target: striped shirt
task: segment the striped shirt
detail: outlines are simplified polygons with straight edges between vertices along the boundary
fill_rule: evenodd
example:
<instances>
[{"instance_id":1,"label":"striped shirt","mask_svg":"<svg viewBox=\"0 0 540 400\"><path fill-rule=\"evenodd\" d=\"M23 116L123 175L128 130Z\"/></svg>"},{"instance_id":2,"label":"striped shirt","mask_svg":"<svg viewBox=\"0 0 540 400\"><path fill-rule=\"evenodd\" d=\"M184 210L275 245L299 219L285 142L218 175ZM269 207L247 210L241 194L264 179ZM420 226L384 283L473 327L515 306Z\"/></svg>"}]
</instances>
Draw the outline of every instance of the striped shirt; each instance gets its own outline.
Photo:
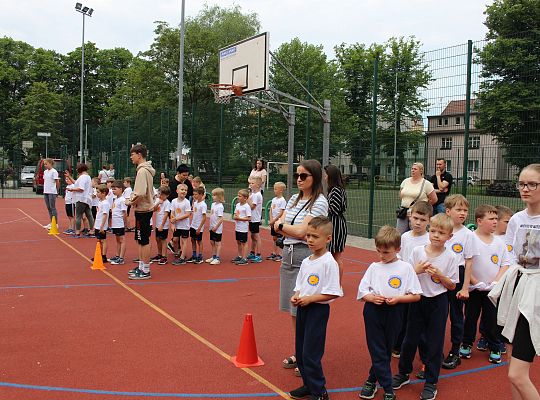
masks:
<instances>
[{"instance_id":1,"label":"striped shirt","mask_svg":"<svg viewBox=\"0 0 540 400\"><path fill-rule=\"evenodd\" d=\"M303 222L306 216L316 217L317 216L322 216L326 217L328 213L328 202L324 195L320 194L310 209L308 206L303 206L310 200L301 200L293 207L294 204L299 194L295 194L289 199L285 212L285 224L290 224L294 218L294 225L301 225ZM306 241L290 237L286 237L283 243L287 245L299 243L307 243Z\"/></svg>"}]
</instances>

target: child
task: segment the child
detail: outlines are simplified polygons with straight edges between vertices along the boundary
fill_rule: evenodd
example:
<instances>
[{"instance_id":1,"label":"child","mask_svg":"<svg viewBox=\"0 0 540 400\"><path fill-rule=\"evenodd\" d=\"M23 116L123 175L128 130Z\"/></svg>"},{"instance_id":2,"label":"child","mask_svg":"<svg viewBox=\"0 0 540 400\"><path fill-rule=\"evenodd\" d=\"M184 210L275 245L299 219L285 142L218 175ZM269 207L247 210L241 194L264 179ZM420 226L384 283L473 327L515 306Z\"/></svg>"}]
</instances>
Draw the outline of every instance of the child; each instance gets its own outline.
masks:
<instances>
[{"instance_id":1,"label":"child","mask_svg":"<svg viewBox=\"0 0 540 400\"><path fill-rule=\"evenodd\" d=\"M111 186L114 196L111 213L111 224L112 232L116 238L117 251L115 256L108 260L112 265L120 265L124 264L125 248L125 229L127 222L127 207L125 203L125 198L123 195L124 187L122 181L117 180L113 182Z\"/></svg>"},{"instance_id":2,"label":"child","mask_svg":"<svg viewBox=\"0 0 540 400\"><path fill-rule=\"evenodd\" d=\"M251 263L262 263L261 252L260 228L262 213L262 208L263 198L261 192L262 177L252 177L249 182L249 186L251 190L251 194L248 199L248 203L251 209L251 220L249 223L249 230L251 233L251 251L247 258Z\"/></svg>"},{"instance_id":3,"label":"child","mask_svg":"<svg viewBox=\"0 0 540 400\"><path fill-rule=\"evenodd\" d=\"M154 209L154 215L156 216L155 229L157 250L158 254L150 259L150 263L158 263L158 265L165 265L167 262L166 249L164 248L167 241L169 224L170 207L170 203L168 199L170 192L169 186L160 186L159 191L158 198L155 202Z\"/></svg>"},{"instance_id":4,"label":"child","mask_svg":"<svg viewBox=\"0 0 540 400\"><path fill-rule=\"evenodd\" d=\"M207 206L205 200L205 189L200 186L193 190L193 204L192 221L190 227L190 234L192 246L192 257L185 261L192 263L199 264L203 263L203 244L202 237L206 220ZM197 254L197 247L199 251Z\"/></svg>"},{"instance_id":5,"label":"child","mask_svg":"<svg viewBox=\"0 0 540 400\"><path fill-rule=\"evenodd\" d=\"M115 196L112 190L112 185L114 182L114 178L108 178L106 182L106 185L109 191L107 194L107 200L109 203L110 209L108 225L109 227L108 232L112 232L111 228L112 208L113 201Z\"/></svg>"},{"instance_id":6,"label":"child","mask_svg":"<svg viewBox=\"0 0 540 400\"><path fill-rule=\"evenodd\" d=\"M241 189L238 193L238 202L236 205L233 218L235 221L235 234L238 250L238 256L231 261L237 265L244 265L248 264L247 255L247 239L249 226L249 222L251 219L251 208L247 203L249 192L245 189Z\"/></svg>"},{"instance_id":7,"label":"child","mask_svg":"<svg viewBox=\"0 0 540 400\"><path fill-rule=\"evenodd\" d=\"M49 224L44 226L44 228L51 229L52 217L56 217L55 218L57 224L56 228L58 228L58 215L55 204L58 193L58 189L60 188L60 178L57 171L54 167L54 160L50 158L46 158L43 163L44 168L43 175L44 184L43 185L43 194L48 212L49 216L49 221L51 221Z\"/></svg>"},{"instance_id":8,"label":"child","mask_svg":"<svg viewBox=\"0 0 540 400\"><path fill-rule=\"evenodd\" d=\"M472 345L476 336L476 328L481 311L484 323L483 334L490 350L489 359L491 363L497 364L501 363L501 343L497 323L496 309L487 296L494 283L498 282L509 266L509 258L505 244L501 238L493 235L497 225L497 209L489 205L481 205L475 209L475 221L478 227L473 234L479 251L479 255L474 256L472 262L472 274L478 282L470 287L469 298L465 306L465 318L463 342L459 351L460 358L471 359Z\"/></svg>"},{"instance_id":9,"label":"child","mask_svg":"<svg viewBox=\"0 0 540 400\"><path fill-rule=\"evenodd\" d=\"M506 232L509 221L513 215L513 211L508 207L501 205L495 206L497 210L497 226L494 235L499 236L505 236Z\"/></svg>"},{"instance_id":10,"label":"child","mask_svg":"<svg viewBox=\"0 0 540 400\"><path fill-rule=\"evenodd\" d=\"M273 242L272 253L266 259L281 262L282 256L279 254L280 250L276 245L277 238L282 236L275 231L274 227L274 223L281 218L283 214L286 207L287 202L285 198L283 197L283 193L286 188L285 183L281 182L276 182L274 185L274 192L275 196L272 200L271 205L270 216L270 220L271 234Z\"/></svg>"},{"instance_id":11,"label":"child","mask_svg":"<svg viewBox=\"0 0 540 400\"><path fill-rule=\"evenodd\" d=\"M429 244L429 236L427 230L427 226L432 215L432 207L426 202L420 201L422 202L416 202L411 208L411 214L409 218L411 230L404 233L401 237L401 247L397 256L402 260L408 262L414 248L418 246L423 246ZM399 359L400 350L404 337L406 329L408 311L408 307L405 307L405 316L403 319L403 323L392 352L392 356Z\"/></svg>"},{"instance_id":12,"label":"child","mask_svg":"<svg viewBox=\"0 0 540 400\"><path fill-rule=\"evenodd\" d=\"M172 264L175 265L181 265L186 264L187 250L187 244L190 231L190 222L189 218L191 214L191 207L190 202L186 197L188 190L187 184L179 184L176 189L178 197L171 201L171 219L173 234L173 252L175 253L176 257ZM178 248L178 252L174 251L176 246Z\"/></svg>"},{"instance_id":13,"label":"child","mask_svg":"<svg viewBox=\"0 0 540 400\"><path fill-rule=\"evenodd\" d=\"M97 195L97 187L101 185L100 180L96 177L95 177L91 179L93 190L91 206L93 206L92 207L91 211L95 221L97 210L97 208L100 200L99 199Z\"/></svg>"},{"instance_id":14,"label":"child","mask_svg":"<svg viewBox=\"0 0 540 400\"><path fill-rule=\"evenodd\" d=\"M65 206L66 215L69 221L68 228L62 233L69 235L75 235L75 221L74 217L75 213L75 203L74 199L73 192L68 189L75 188L75 184L71 184L69 180L65 178L66 185L65 198L64 196Z\"/></svg>"},{"instance_id":15,"label":"child","mask_svg":"<svg viewBox=\"0 0 540 400\"><path fill-rule=\"evenodd\" d=\"M489 295L493 302L498 302L498 324L504 326L502 333L513 345L508 375L511 384L512 398L516 400L540 398L538 391L530 378L529 371L535 355L540 355L540 346L538 341L539 323L537 308L538 294L540 290L540 215L540 164L530 164L521 171L516 187L519 191L522 201L527 205L525 209L513 215L509 222L505 239L507 247L510 252L511 266L507 273L492 290Z\"/></svg>"},{"instance_id":16,"label":"child","mask_svg":"<svg viewBox=\"0 0 540 400\"><path fill-rule=\"evenodd\" d=\"M99 185L96 189L96 194L99 201L97 209L94 227L95 236L101 247L103 264L107 262L106 251L107 251L106 232L108 225L108 220L110 208L109 203L107 199L107 194L109 190L106 185Z\"/></svg>"},{"instance_id":17,"label":"child","mask_svg":"<svg viewBox=\"0 0 540 400\"><path fill-rule=\"evenodd\" d=\"M123 181L124 190L123 192L123 196L125 199L129 199L132 193L131 182L131 177L125 177ZM131 227L130 228L129 219L131 207L131 206L130 204L127 208L128 223L126 225L126 231L129 232L133 232L135 228Z\"/></svg>"},{"instance_id":18,"label":"child","mask_svg":"<svg viewBox=\"0 0 540 400\"><path fill-rule=\"evenodd\" d=\"M210 221L210 230L209 230L212 249L212 258L207 259L206 262L212 265L216 265L220 264L220 255L223 224L223 217L224 209L223 205L224 199L224 190L221 188L216 188L212 190L213 202L211 206Z\"/></svg>"},{"instance_id":19,"label":"child","mask_svg":"<svg viewBox=\"0 0 540 400\"><path fill-rule=\"evenodd\" d=\"M321 363L324 352L327 326L330 310L329 302L343 295L339 281L339 266L327 249L332 237L332 222L326 217L315 217L308 222L306 237L308 246L313 254L303 260L295 284L295 292L291 298L291 303L297 307L295 350L298 365L304 385L291 391L289 395L293 398L301 398L309 396L313 400L325 400L329 398L325 386L326 382Z\"/></svg>"},{"instance_id":20,"label":"child","mask_svg":"<svg viewBox=\"0 0 540 400\"><path fill-rule=\"evenodd\" d=\"M204 193L206 196L205 186L202 181L200 177L199 176L195 176L197 177L192 178L192 185L194 190L199 187L201 187L203 188L205 192Z\"/></svg>"},{"instance_id":21,"label":"child","mask_svg":"<svg viewBox=\"0 0 540 400\"><path fill-rule=\"evenodd\" d=\"M437 386L443 353L449 298L446 291L455 289L456 284L459 280L458 269L458 257L450 250L445 248L445 243L452 237L453 221L445 214L438 214L430 219L429 235L430 243L424 246L419 246L414 249L409 261L416 271L423 292L419 302L410 304L406 334L401 349L401 353L399 361L399 373L392 378L392 386L394 390L399 389L410 382L409 375L412 371L415 354L423 333L427 332L423 346L423 361L425 365L425 375L426 381L420 399L425 400L435 399L437 392Z\"/></svg>"},{"instance_id":22,"label":"child","mask_svg":"<svg viewBox=\"0 0 540 400\"><path fill-rule=\"evenodd\" d=\"M363 313L367 343L372 362L368 379L364 384L359 398L372 399L377 391L376 383L379 382L385 391L384 400L391 400L396 398L392 386L391 357L392 348L401 329L404 316L406 303L419 301L422 292L418 278L414 269L409 263L398 259L397 254L400 250L401 238L399 233L396 229L389 226L383 226L375 237L375 245L380 257L380 262L371 263L359 285L357 299L365 302Z\"/></svg>"},{"instance_id":23,"label":"child","mask_svg":"<svg viewBox=\"0 0 540 400\"><path fill-rule=\"evenodd\" d=\"M456 194L450 196L445 199L446 214L450 217L454 224L453 233L452 238L447 242L447 247L457 255L459 264L459 281L455 289L448 291L451 328L451 349L447 356L443 362L442 367L446 369L455 369L461 362L459 355L459 349L463 340L464 318L464 300L467 300L469 295L469 285L472 279L475 284L474 278L471 275L472 257L478 254L473 233L462 224L466 219L468 214L469 204L468 200L460 194Z\"/></svg>"}]
</instances>

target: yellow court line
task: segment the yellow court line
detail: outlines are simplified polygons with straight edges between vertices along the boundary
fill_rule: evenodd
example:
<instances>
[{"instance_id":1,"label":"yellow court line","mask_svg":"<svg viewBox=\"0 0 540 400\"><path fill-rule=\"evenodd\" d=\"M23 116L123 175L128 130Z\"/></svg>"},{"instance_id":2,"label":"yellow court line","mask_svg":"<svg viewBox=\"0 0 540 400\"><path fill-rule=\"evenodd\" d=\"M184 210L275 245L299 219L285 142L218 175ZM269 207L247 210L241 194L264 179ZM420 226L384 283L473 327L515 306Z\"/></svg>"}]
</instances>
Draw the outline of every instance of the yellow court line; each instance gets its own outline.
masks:
<instances>
[{"instance_id":1,"label":"yellow court line","mask_svg":"<svg viewBox=\"0 0 540 400\"><path fill-rule=\"evenodd\" d=\"M161 308L130 287L106 270L101 270L104 274L144 303L197 340L230 362L231 356L178 320ZM248 374L259 382L285 399L291 399L286 393L270 382L249 368L241 368L241 370ZM57 235L52 235L57 239L72 250L90 263L90 259L66 241ZM41 227L41 224L31 216L19 208L18 210L32 220Z\"/></svg>"}]
</instances>

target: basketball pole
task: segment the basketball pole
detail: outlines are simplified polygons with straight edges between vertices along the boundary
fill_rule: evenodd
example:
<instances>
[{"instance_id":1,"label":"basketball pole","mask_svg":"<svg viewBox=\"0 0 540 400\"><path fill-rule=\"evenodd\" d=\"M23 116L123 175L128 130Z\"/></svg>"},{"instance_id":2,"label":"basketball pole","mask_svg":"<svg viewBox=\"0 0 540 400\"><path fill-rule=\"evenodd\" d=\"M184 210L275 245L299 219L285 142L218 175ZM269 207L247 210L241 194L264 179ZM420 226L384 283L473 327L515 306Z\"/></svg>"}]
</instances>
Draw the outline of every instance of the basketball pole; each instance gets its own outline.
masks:
<instances>
[{"instance_id":1,"label":"basketball pole","mask_svg":"<svg viewBox=\"0 0 540 400\"><path fill-rule=\"evenodd\" d=\"M294 161L294 150L295 112L295 105L289 105L289 109L287 117L288 127L288 165L287 188L287 198L290 199L291 195L291 189L293 185Z\"/></svg>"},{"instance_id":2,"label":"basketball pole","mask_svg":"<svg viewBox=\"0 0 540 400\"><path fill-rule=\"evenodd\" d=\"M184 78L183 74L184 66L184 52L185 22L185 0L181 0L181 14L180 37L180 49L179 72L178 95L178 119L177 131L178 135L177 140L177 168L182 162L183 133L183 90Z\"/></svg>"}]
</instances>

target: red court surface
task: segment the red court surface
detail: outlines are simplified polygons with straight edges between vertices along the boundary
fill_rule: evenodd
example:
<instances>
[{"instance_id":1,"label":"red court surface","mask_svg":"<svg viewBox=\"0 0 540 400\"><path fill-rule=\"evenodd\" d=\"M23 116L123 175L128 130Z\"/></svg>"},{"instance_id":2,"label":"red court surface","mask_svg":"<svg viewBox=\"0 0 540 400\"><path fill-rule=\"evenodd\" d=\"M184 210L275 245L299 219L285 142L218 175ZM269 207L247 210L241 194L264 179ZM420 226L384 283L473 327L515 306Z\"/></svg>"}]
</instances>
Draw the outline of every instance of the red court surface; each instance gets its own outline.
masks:
<instances>
[{"instance_id":1,"label":"red court surface","mask_svg":"<svg viewBox=\"0 0 540 400\"><path fill-rule=\"evenodd\" d=\"M126 273L134 264L115 266L107 264L107 271L91 271L89 258L95 253L95 239L72 239L65 235L51 236L40 226L49 222L42 200L0 200L0 274L0 399L78 399L239 398L289 397L283 393L301 385L301 379L281 366L283 358L293 353L293 333L289 316L278 311L279 263L270 261L238 267L228 261L237 254L232 223L226 221L221 265L152 266L152 280L130 282ZM348 247L345 253L344 298L333 302L328 331L326 353L323 361L330 397L335 400L356 398L367 375L370 363L364 336L361 303L355 301L358 283L369 262L376 259L374 252ZM472 398L509 399L510 395L506 363L496 366L488 363L486 353L474 352L472 358L453 371L443 370L438 387L440 399ZM229 357L236 354L245 313L253 314L258 353L265 363L262 367L239 369L229 361ZM418 399L423 383L416 380L396 393L400 399ZM132 233L127 233L127 260L136 257L136 248ZM538 361L531 370L533 381L540 382L540 369ZM264 247L269 251L270 239L268 231L263 229ZM205 257L210 255L209 240L205 231ZM60 228L64 230L66 219L60 210ZM63 202L59 198L58 209L63 211ZM393 370L397 370L397 360L393 360Z\"/></svg>"}]
</instances>

